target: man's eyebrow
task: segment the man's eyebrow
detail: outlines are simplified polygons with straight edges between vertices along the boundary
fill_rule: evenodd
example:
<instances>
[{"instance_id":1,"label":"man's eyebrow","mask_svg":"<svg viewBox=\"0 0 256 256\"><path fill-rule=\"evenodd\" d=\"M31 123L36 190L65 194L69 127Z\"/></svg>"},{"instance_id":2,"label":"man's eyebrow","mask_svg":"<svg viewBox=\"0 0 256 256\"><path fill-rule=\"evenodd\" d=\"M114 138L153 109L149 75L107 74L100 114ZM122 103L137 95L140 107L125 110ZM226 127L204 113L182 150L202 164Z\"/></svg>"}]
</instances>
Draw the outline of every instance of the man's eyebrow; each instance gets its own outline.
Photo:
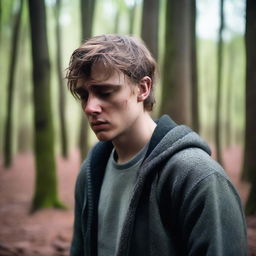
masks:
<instances>
[{"instance_id":1,"label":"man's eyebrow","mask_svg":"<svg viewBox=\"0 0 256 256\"><path fill-rule=\"evenodd\" d=\"M113 89L117 88L121 86L120 84L111 84L105 83L102 83L98 84L93 84L89 86L91 89L96 90L106 90ZM88 88L85 88L84 86L80 86L74 89L75 93L79 94L86 93L88 92Z\"/></svg>"},{"instance_id":2,"label":"man's eyebrow","mask_svg":"<svg viewBox=\"0 0 256 256\"><path fill-rule=\"evenodd\" d=\"M79 94L80 93L87 92L87 89L83 87L77 87L77 89L76 87L74 91Z\"/></svg>"},{"instance_id":3,"label":"man's eyebrow","mask_svg":"<svg viewBox=\"0 0 256 256\"><path fill-rule=\"evenodd\" d=\"M102 90L107 89L116 88L122 86L119 84L114 84L102 83L100 84L92 84L90 87L93 89L104 89Z\"/></svg>"},{"instance_id":4,"label":"man's eyebrow","mask_svg":"<svg viewBox=\"0 0 256 256\"><path fill-rule=\"evenodd\" d=\"M101 83L97 84L92 84L91 87L104 87L102 88L113 87L120 86L120 84L112 84L104 83Z\"/></svg>"}]
</instances>

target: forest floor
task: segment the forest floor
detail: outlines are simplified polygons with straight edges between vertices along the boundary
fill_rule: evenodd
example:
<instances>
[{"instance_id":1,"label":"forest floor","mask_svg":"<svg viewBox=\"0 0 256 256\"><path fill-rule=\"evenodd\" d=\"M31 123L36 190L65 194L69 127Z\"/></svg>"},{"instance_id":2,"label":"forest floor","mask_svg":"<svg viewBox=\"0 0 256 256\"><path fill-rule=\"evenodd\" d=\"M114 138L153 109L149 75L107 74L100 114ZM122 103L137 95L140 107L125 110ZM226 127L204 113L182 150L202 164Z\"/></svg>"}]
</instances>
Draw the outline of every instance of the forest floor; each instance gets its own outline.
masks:
<instances>
[{"instance_id":1,"label":"forest floor","mask_svg":"<svg viewBox=\"0 0 256 256\"><path fill-rule=\"evenodd\" d=\"M70 242L72 234L73 214L73 208L74 204L73 195L75 181L79 168L79 156L78 152L73 152L66 161L59 156L57 162L58 172L59 190L61 201L68 206L68 210L45 209L38 211L30 215L30 206L33 194L35 174L33 156L32 154L26 154L18 155L14 160L13 166L7 170L3 168L2 158L0 158L0 256L65 256L69 255ZM241 150L237 147L233 147L225 150L224 155L225 168L239 192L244 203L248 194L249 188L248 184L239 181L239 173L241 162ZM256 216L247 217L249 253L250 256L256 256Z\"/></svg>"}]
</instances>

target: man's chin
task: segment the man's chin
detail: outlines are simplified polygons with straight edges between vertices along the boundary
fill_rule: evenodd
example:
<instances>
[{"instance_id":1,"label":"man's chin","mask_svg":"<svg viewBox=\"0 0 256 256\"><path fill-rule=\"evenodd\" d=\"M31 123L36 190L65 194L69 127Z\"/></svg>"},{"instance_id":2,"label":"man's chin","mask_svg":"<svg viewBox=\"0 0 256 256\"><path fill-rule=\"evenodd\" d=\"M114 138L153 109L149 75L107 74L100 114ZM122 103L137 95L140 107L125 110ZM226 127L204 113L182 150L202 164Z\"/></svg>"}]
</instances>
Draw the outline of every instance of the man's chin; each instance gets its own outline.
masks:
<instances>
[{"instance_id":1,"label":"man's chin","mask_svg":"<svg viewBox=\"0 0 256 256\"><path fill-rule=\"evenodd\" d=\"M95 134L98 140L101 141L109 141L113 139L112 136L111 136L105 132L99 132Z\"/></svg>"}]
</instances>

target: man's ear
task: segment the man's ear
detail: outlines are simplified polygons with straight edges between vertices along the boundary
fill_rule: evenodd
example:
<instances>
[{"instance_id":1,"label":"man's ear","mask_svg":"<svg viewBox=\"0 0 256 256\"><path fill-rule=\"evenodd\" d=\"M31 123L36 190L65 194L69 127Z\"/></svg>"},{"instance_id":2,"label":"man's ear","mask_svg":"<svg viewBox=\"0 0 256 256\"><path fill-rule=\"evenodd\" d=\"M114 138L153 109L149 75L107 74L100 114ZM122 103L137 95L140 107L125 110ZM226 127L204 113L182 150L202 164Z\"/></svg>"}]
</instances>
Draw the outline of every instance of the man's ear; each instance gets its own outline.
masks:
<instances>
[{"instance_id":1,"label":"man's ear","mask_svg":"<svg viewBox=\"0 0 256 256\"><path fill-rule=\"evenodd\" d=\"M137 95L138 102L143 102L149 95L152 88L152 81L150 77L148 76L144 76L140 81L138 85L138 97Z\"/></svg>"}]
</instances>

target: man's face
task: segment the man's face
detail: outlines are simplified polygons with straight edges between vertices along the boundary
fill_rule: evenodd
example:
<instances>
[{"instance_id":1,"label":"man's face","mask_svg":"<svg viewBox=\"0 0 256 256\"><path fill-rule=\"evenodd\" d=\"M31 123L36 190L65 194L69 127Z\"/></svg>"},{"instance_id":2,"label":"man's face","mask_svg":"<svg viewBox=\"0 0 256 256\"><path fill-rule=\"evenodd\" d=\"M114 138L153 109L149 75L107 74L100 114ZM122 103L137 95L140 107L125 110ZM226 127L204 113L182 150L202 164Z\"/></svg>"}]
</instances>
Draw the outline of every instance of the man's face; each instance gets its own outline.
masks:
<instances>
[{"instance_id":1,"label":"man's face","mask_svg":"<svg viewBox=\"0 0 256 256\"><path fill-rule=\"evenodd\" d=\"M135 121L144 110L143 107L143 102L139 102L138 99L139 87L131 82L123 73L114 71L113 74L106 79L106 72L103 65L97 64L92 67L92 79L101 82L95 83L86 83L78 87L77 90L81 97L83 109L87 117L91 127L98 139L104 141L109 140L113 141L124 136L129 136L132 132L135 125Z\"/></svg>"}]
</instances>

